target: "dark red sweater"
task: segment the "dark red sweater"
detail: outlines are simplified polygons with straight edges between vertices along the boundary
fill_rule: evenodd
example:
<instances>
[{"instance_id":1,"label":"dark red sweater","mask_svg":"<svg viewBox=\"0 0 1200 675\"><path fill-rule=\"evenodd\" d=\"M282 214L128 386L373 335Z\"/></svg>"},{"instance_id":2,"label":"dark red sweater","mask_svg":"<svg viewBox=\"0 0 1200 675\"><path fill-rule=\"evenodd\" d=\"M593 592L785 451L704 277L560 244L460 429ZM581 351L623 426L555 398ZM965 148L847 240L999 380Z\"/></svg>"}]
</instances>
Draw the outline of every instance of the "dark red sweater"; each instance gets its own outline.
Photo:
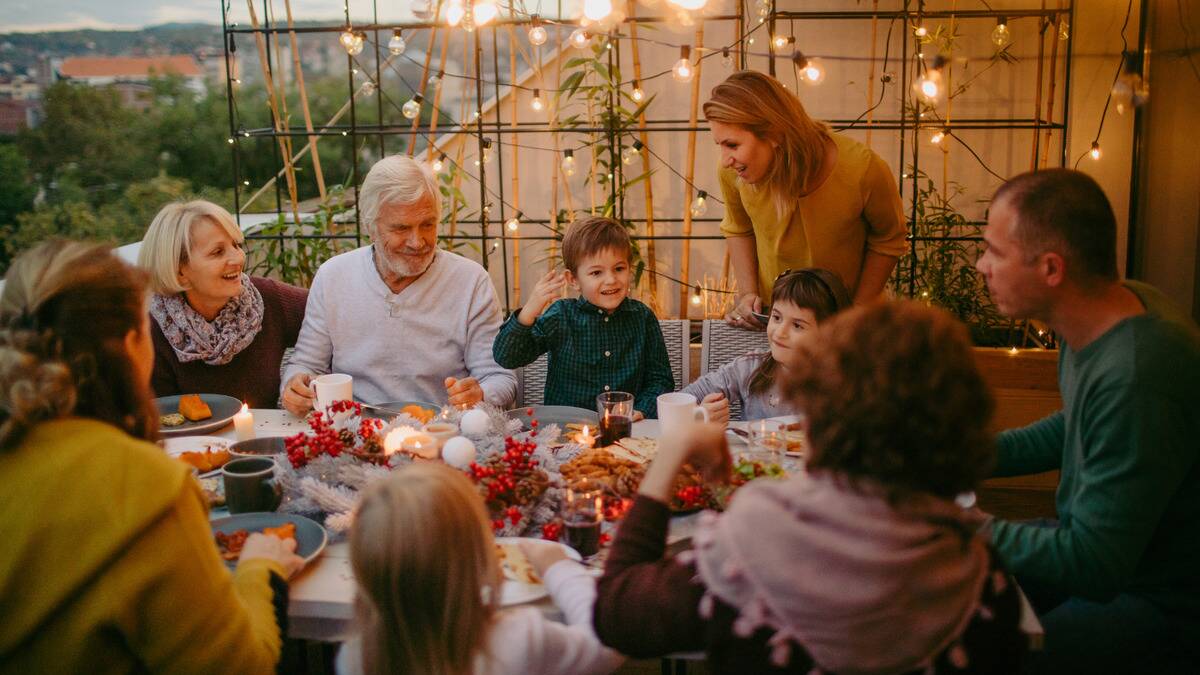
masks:
<instances>
[{"instance_id":1,"label":"dark red sweater","mask_svg":"<svg viewBox=\"0 0 1200 675\"><path fill-rule=\"evenodd\" d=\"M702 619L697 608L706 590L693 569L665 556L670 513L666 505L639 494L620 527L598 586L598 594L594 609L594 628L603 643L631 657L650 658L681 652L705 651L714 673L809 673L814 665L803 649L793 649L790 664L783 670L772 665L767 641L774 631L763 627L746 639L737 636L732 629L738 613L730 606L716 599L712 619ZM993 554L992 569L980 600L989 618L974 617L961 638L968 660L965 670L952 666L947 652L939 656L934 671L940 673L1016 673L1026 651L1027 640L1019 630L1020 608L1015 583L1005 574L1006 586L1000 593L995 592L992 579L1001 571ZM904 639L904 626L897 626L897 640Z\"/></svg>"},{"instance_id":2,"label":"dark red sweater","mask_svg":"<svg viewBox=\"0 0 1200 675\"><path fill-rule=\"evenodd\" d=\"M280 385L280 366L284 351L295 344L304 316L308 290L266 278L250 277L264 299L264 312L262 328L253 341L227 364L214 366L199 360L186 363L180 362L156 321L151 320L155 357L152 384L157 396L188 393L207 393L228 395L248 403L251 408L275 408L279 399Z\"/></svg>"}]
</instances>

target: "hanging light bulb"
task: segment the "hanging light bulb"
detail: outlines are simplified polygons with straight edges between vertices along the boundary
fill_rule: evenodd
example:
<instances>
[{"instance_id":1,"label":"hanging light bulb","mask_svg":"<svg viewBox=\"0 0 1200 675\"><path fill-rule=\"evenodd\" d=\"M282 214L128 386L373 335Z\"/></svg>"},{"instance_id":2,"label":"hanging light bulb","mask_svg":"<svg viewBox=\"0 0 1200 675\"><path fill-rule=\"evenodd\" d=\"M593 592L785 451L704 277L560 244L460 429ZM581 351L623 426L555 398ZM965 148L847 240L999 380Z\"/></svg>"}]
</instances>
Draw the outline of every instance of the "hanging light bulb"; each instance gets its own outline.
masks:
<instances>
[{"instance_id":1,"label":"hanging light bulb","mask_svg":"<svg viewBox=\"0 0 1200 675\"><path fill-rule=\"evenodd\" d=\"M794 37L787 36L779 34L772 39L772 47L778 51L784 49L790 42L794 42Z\"/></svg>"},{"instance_id":2,"label":"hanging light bulb","mask_svg":"<svg viewBox=\"0 0 1200 675\"><path fill-rule=\"evenodd\" d=\"M672 4L682 9L694 11L701 9L706 5L707 0L668 0L670 4Z\"/></svg>"},{"instance_id":3,"label":"hanging light bulb","mask_svg":"<svg viewBox=\"0 0 1200 675\"><path fill-rule=\"evenodd\" d=\"M400 29L395 29L393 34L388 43L388 50L393 55L399 55L403 53L407 46Z\"/></svg>"},{"instance_id":4,"label":"hanging light bulb","mask_svg":"<svg viewBox=\"0 0 1200 675\"><path fill-rule=\"evenodd\" d=\"M563 151L563 157L560 165L564 175L569 177L574 175L576 164L572 149L567 149Z\"/></svg>"},{"instance_id":5,"label":"hanging light bulb","mask_svg":"<svg viewBox=\"0 0 1200 675\"><path fill-rule=\"evenodd\" d=\"M519 230L520 220L523 216L522 212L518 211L516 214L506 221L505 226L510 232L516 232Z\"/></svg>"},{"instance_id":6,"label":"hanging light bulb","mask_svg":"<svg viewBox=\"0 0 1200 675\"><path fill-rule=\"evenodd\" d=\"M376 86L374 82L370 80L365 81L360 90L363 95L367 97L372 96L376 90Z\"/></svg>"},{"instance_id":7,"label":"hanging light bulb","mask_svg":"<svg viewBox=\"0 0 1200 675\"><path fill-rule=\"evenodd\" d=\"M681 56L672 69L672 75L675 80L681 82L688 82L694 77L694 69L690 60L690 51L691 47L688 45L682 45L680 49Z\"/></svg>"},{"instance_id":8,"label":"hanging light bulb","mask_svg":"<svg viewBox=\"0 0 1200 675\"><path fill-rule=\"evenodd\" d=\"M538 46L542 45L547 41L548 37L547 31L542 25L539 15L535 14L531 16L532 22L532 26L528 32L528 39L531 45Z\"/></svg>"},{"instance_id":9,"label":"hanging light bulb","mask_svg":"<svg viewBox=\"0 0 1200 675\"><path fill-rule=\"evenodd\" d=\"M634 140L633 144L622 149L621 154L621 160L623 164L628 165L632 163L636 158L640 156L641 151L644 147L640 140Z\"/></svg>"},{"instance_id":10,"label":"hanging light bulb","mask_svg":"<svg viewBox=\"0 0 1200 675\"><path fill-rule=\"evenodd\" d=\"M811 86L819 84L824 80L825 74L825 69L818 59L806 57L802 52L796 51L793 57L793 61L798 71L801 80Z\"/></svg>"},{"instance_id":11,"label":"hanging light bulb","mask_svg":"<svg viewBox=\"0 0 1200 675\"><path fill-rule=\"evenodd\" d=\"M1070 30L1068 22L1064 20L1059 23L1058 39L1064 41L1068 40L1070 36Z\"/></svg>"},{"instance_id":12,"label":"hanging light bulb","mask_svg":"<svg viewBox=\"0 0 1200 675\"><path fill-rule=\"evenodd\" d=\"M459 24L462 29L468 33L472 33L475 29L477 25L475 21L473 9L470 8L466 8L460 24Z\"/></svg>"},{"instance_id":13,"label":"hanging light bulb","mask_svg":"<svg viewBox=\"0 0 1200 675\"><path fill-rule=\"evenodd\" d=\"M483 26L497 17L499 10L497 6L493 0L481 0L474 3L473 8L474 22L476 26Z\"/></svg>"},{"instance_id":14,"label":"hanging light bulb","mask_svg":"<svg viewBox=\"0 0 1200 675\"><path fill-rule=\"evenodd\" d=\"M757 15L760 17L760 20L770 16L772 10L770 0L759 0L756 4L755 10Z\"/></svg>"},{"instance_id":15,"label":"hanging light bulb","mask_svg":"<svg viewBox=\"0 0 1200 675\"><path fill-rule=\"evenodd\" d=\"M997 18L997 24L991 34L991 39L998 49L1002 49L1011 43L1011 34L1007 26L1007 18L1002 16Z\"/></svg>"},{"instance_id":16,"label":"hanging light bulb","mask_svg":"<svg viewBox=\"0 0 1200 675\"><path fill-rule=\"evenodd\" d=\"M923 23L918 22L913 28L914 35L919 38L924 38L928 36L928 30Z\"/></svg>"},{"instance_id":17,"label":"hanging light bulb","mask_svg":"<svg viewBox=\"0 0 1200 675\"><path fill-rule=\"evenodd\" d=\"M339 42L344 49L350 54L356 40L356 36L353 30L348 26L339 36Z\"/></svg>"},{"instance_id":18,"label":"hanging light bulb","mask_svg":"<svg viewBox=\"0 0 1200 675\"><path fill-rule=\"evenodd\" d=\"M428 78L427 83L428 87L436 91L442 84L444 76L444 72L440 71Z\"/></svg>"},{"instance_id":19,"label":"hanging light bulb","mask_svg":"<svg viewBox=\"0 0 1200 675\"><path fill-rule=\"evenodd\" d=\"M414 119L420 114L423 98L420 93L414 93L413 97L402 106L402 114L408 119Z\"/></svg>"},{"instance_id":20,"label":"hanging light bulb","mask_svg":"<svg viewBox=\"0 0 1200 675\"><path fill-rule=\"evenodd\" d=\"M440 153L438 157L433 161L432 168L435 173L440 173L443 169L447 158L445 153Z\"/></svg>"},{"instance_id":21,"label":"hanging light bulb","mask_svg":"<svg viewBox=\"0 0 1200 675\"><path fill-rule=\"evenodd\" d=\"M485 138L481 140L481 148L479 157L474 161L474 165L478 167L482 164L490 163L492 159L492 153L491 149L492 143L491 139Z\"/></svg>"},{"instance_id":22,"label":"hanging light bulb","mask_svg":"<svg viewBox=\"0 0 1200 675\"><path fill-rule=\"evenodd\" d=\"M937 103L942 97L942 69L947 61L943 55L937 55L933 62L917 80L914 86L922 98L928 103Z\"/></svg>"},{"instance_id":23,"label":"hanging light bulb","mask_svg":"<svg viewBox=\"0 0 1200 675\"><path fill-rule=\"evenodd\" d=\"M446 20L448 25L452 27L459 25L465 16L466 11L462 4L461 0L450 0L446 10Z\"/></svg>"},{"instance_id":24,"label":"hanging light bulb","mask_svg":"<svg viewBox=\"0 0 1200 675\"><path fill-rule=\"evenodd\" d=\"M583 7L583 13L586 18L592 21L601 21L609 16L613 10L613 6L611 0L584 0Z\"/></svg>"},{"instance_id":25,"label":"hanging light bulb","mask_svg":"<svg viewBox=\"0 0 1200 675\"><path fill-rule=\"evenodd\" d=\"M690 207L690 212L693 217L703 217L707 212L708 207L707 204L707 194L705 190L700 190L696 198Z\"/></svg>"},{"instance_id":26,"label":"hanging light bulb","mask_svg":"<svg viewBox=\"0 0 1200 675\"><path fill-rule=\"evenodd\" d=\"M409 9L415 18L421 21L427 21L433 17L434 9L431 0L410 0L410 4Z\"/></svg>"},{"instance_id":27,"label":"hanging light bulb","mask_svg":"<svg viewBox=\"0 0 1200 675\"><path fill-rule=\"evenodd\" d=\"M540 95L540 89L536 88L533 91L533 97L531 101L531 108L535 111L540 111L544 109L544 103Z\"/></svg>"},{"instance_id":28,"label":"hanging light bulb","mask_svg":"<svg viewBox=\"0 0 1200 675\"><path fill-rule=\"evenodd\" d=\"M631 98L636 102L641 102L645 98L645 94L638 80L633 80L633 88L631 92Z\"/></svg>"},{"instance_id":29,"label":"hanging light bulb","mask_svg":"<svg viewBox=\"0 0 1200 675\"><path fill-rule=\"evenodd\" d=\"M733 67L733 59L729 47L723 47L722 50L722 66L728 69Z\"/></svg>"},{"instance_id":30,"label":"hanging light bulb","mask_svg":"<svg viewBox=\"0 0 1200 675\"><path fill-rule=\"evenodd\" d=\"M1111 91L1112 99L1115 104L1118 114L1124 114L1126 110L1140 106L1145 103L1149 96L1148 87L1141 76L1142 62L1141 56L1135 52L1127 51L1122 54L1123 61L1121 74L1114 83Z\"/></svg>"},{"instance_id":31,"label":"hanging light bulb","mask_svg":"<svg viewBox=\"0 0 1200 675\"><path fill-rule=\"evenodd\" d=\"M590 37L586 31L582 28L578 28L573 31L569 37L569 43L574 47L578 49L584 49L590 44Z\"/></svg>"},{"instance_id":32,"label":"hanging light bulb","mask_svg":"<svg viewBox=\"0 0 1200 675\"><path fill-rule=\"evenodd\" d=\"M1101 150L1098 141L1093 141L1089 153L1090 157L1094 160L1099 160L1101 157Z\"/></svg>"},{"instance_id":33,"label":"hanging light bulb","mask_svg":"<svg viewBox=\"0 0 1200 675\"><path fill-rule=\"evenodd\" d=\"M935 145L939 145L944 139L948 131L944 128L936 131L932 134L930 138L930 142Z\"/></svg>"}]
</instances>

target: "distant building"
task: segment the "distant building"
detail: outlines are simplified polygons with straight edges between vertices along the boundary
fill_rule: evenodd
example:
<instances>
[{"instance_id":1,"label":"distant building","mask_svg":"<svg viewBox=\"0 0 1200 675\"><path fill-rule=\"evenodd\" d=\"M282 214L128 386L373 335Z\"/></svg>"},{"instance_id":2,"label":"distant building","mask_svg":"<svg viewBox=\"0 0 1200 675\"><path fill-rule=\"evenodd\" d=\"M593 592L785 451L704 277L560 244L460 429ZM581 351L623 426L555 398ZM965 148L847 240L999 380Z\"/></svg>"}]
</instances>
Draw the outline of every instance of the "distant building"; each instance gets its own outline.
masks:
<instances>
[{"instance_id":1,"label":"distant building","mask_svg":"<svg viewBox=\"0 0 1200 675\"><path fill-rule=\"evenodd\" d=\"M34 128L40 123L42 115L41 101L37 99L15 100L0 100L0 136L11 136L15 135L24 128Z\"/></svg>"},{"instance_id":2,"label":"distant building","mask_svg":"<svg viewBox=\"0 0 1200 675\"><path fill-rule=\"evenodd\" d=\"M173 55L167 56L133 57L72 57L64 59L55 69L57 79L79 82L91 86L112 86L118 91L125 106L141 110L150 105L150 91L149 82L151 78L174 75L182 77L187 88L201 95L205 90L205 72L191 55Z\"/></svg>"},{"instance_id":3,"label":"distant building","mask_svg":"<svg viewBox=\"0 0 1200 675\"><path fill-rule=\"evenodd\" d=\"M41 97L41 88L33 79L23 75L0 76L0 100L10 100L21 101L37 99Z\"/></svg>"}]
</instances>

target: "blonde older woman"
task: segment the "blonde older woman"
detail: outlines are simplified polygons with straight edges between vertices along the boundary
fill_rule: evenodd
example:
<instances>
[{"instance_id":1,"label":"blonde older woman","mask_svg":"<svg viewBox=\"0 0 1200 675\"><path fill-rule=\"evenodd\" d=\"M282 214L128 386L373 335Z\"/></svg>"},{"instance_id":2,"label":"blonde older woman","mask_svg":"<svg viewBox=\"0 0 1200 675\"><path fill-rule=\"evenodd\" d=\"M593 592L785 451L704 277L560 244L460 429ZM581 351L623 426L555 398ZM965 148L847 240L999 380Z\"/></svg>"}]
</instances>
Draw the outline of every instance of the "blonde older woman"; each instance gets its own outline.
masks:
<instances>
[{"instance_id":1,"label":"blonde older woman","mask_svg":"<svg viewBox=\"0 0 1200 675\"><path fill-rule=\"evenodd\" d=\"M228 212L211 202L200 200L168 204L156 215L140 249L138 264L150 272L154 293L150 305L155 356L152 385L158 396L185 393L215 393L233 396L255 407L275 407L279 396L281 363L284 351L295 343L304 318L307 290L276 281L247 275L244 271L243 235Z\"/></svg>"},{"instance_id":2,"label":"blonde older woman","mask_svg":"<svg viewBox=\"0 0 1200 675\"><path fill-rule=\"evenodd\" d=\"M726 206L722 225L740 296L728 319L737 326L762 329L762 307L769 306L772 281L785 269L824 268L837 273L858 305L879 296L907 243L903 207L897 186L886 163L874 151L810 118L797 97L769 75L751 71L736 72L714 88L703 109L722 156L718 176Z\"/></svg>"}]
</instances>

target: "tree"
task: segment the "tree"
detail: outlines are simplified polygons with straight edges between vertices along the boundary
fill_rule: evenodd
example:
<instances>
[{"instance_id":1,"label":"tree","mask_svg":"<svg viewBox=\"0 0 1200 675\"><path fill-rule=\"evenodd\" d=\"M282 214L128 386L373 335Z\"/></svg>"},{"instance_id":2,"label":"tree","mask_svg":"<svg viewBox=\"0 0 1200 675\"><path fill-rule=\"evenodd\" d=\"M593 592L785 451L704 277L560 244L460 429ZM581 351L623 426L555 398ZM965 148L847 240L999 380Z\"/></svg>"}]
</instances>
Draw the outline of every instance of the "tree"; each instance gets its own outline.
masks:
<instances>
[{"instance_id":1,"label":"tree","mask_svg":"<svg viewBox=\"0 0 1200 675\"><path fill-rule=\"evenodd\" d=\"M14 145L6 143L0 146L0 176L5 177L0 182L0 239L9 240L15 232L17 215L32 208L37 189L31 179L28 162ZM7 269L9 258L0 246L0 270Z\"/></svg>"}]
</instances>

